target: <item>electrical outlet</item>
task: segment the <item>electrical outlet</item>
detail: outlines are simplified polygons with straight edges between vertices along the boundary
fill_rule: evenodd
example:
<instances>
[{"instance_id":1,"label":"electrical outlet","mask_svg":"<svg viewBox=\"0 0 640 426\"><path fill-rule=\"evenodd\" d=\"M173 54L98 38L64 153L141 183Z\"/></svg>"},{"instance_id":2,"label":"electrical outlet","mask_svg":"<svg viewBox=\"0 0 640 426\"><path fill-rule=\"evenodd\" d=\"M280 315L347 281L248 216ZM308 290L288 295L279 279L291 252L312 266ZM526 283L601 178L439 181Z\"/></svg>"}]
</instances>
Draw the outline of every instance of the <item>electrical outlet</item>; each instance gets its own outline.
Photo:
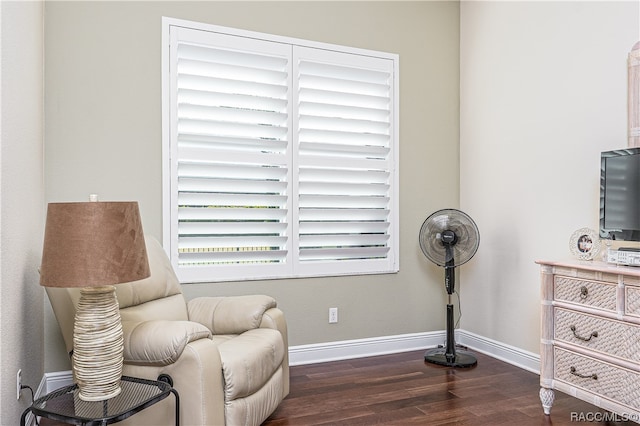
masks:
<instances>
[{"instance_id":1,"label":"electrical outlet","mask_svg":"<svg viewBox=\"0 0 640 426\"><path fill-rule=\"evenodd\" d=\"M337 323L338 321L338 309L337 307L335 308L329 308L329 323Z\"/></svg>"},{"instance_id":2,"label":"electrical outlet","mask_svg":"<svg viewBox=\"0 0 640 426\"><path fill-rule=\"evenodd\" d=\"M21 369L18 369L16 377L17 389L17 399L19 400L21 395L22 381L22 374Z\"/></svg>"}]
</instances>

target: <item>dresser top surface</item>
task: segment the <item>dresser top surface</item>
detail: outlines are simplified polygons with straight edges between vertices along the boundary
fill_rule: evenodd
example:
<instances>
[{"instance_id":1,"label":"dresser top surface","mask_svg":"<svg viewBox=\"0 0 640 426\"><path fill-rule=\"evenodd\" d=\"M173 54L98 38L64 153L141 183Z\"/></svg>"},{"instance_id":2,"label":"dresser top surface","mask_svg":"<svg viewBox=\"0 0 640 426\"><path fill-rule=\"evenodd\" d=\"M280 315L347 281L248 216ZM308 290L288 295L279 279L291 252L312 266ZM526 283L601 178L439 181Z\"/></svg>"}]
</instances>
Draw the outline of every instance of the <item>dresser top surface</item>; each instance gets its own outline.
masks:
<instances>
[{"instance_id":1,"label":"dresser top surface","mask_svg":"<svg viewBox=\"0 0 640 426\"><path fill-rule=\"evenodd\" d=\"M556 267L574 268L606 273L640 277L640 267L622 266L599 261L584 261L572 259L566 260L558 260L554 261L540 260L536 260L536 264Z\"/></svg>"}]
</instances>

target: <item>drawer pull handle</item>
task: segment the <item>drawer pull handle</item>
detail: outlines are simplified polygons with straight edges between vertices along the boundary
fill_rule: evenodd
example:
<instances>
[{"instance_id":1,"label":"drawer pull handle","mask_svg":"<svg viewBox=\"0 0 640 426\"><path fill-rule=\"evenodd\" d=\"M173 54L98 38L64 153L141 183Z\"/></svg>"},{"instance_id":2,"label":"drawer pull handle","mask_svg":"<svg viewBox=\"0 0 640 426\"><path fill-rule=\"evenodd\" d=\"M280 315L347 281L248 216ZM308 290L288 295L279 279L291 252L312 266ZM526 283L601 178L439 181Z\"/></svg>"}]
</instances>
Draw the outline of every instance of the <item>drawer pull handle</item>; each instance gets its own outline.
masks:
<instances>
[{"instance_id":1,"label":"drawer pull handle","mask_svg":"<svg viewBox=\"0 0 640 426\"><path fill-rule=\"evenodd\" d=\"M574 337L575 337L586 342L590 341L593 337L598 337L598 332L596 331L592 332L590 336L588 337L584 337L577 334L575 325L571 325L570 328L573 333Z\"/></svg>"},{"instance_id":2,"label":"drawer pull handle","mask_svg":"<svg viewBox=\"0 0 640 426\"><path fill-rule=\"evenodd\" d=\"M597 374L585 375L577 373L576 368L573 366L570 367L570 372L571 374L581 378L590 378L594 380L597 380L598 378Z\"/></svg>"},{"instance_id":3,"label":"drawer pull handle","mask_svg":"<svg viewBox=\"0 0 640 426\"><path fill-rule=\"evenodd\" d=\"M582 286L580 289L580 295L581 299L586 299L588 296L588 289L586 286Z\"/></svg>"}]
</instances>

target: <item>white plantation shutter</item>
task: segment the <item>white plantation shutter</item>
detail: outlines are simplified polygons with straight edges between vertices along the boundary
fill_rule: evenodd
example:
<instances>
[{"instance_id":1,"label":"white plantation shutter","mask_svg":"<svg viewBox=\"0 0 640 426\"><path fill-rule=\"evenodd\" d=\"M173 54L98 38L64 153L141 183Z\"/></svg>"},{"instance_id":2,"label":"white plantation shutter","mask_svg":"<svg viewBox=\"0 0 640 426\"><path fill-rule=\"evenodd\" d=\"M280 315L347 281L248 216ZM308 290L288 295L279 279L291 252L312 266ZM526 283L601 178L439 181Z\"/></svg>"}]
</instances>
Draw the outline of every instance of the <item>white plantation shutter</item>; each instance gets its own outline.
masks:
<instances>
[{"instance_id":1,"label":"white plantation shutter","mask_svg":"<svg viewBox=\"0 0 640 426\"><path fill-rule=\"evenodd\" d=\"M175 86L175 97L171 104L175 111L175 156L173 160L177 198L172 209L175 213L174 231L177 235L177 248L173 254L181 280L199 280L205 270L216 279L256 278L281 275L288 261L290 243L288 233L291 194L289 186L291 166L290 143L290 64L291 48L280 44L182 28L177 28L172 34L172 47L176 60L172 76Z\"/></svg>"},{"instance_id":2,"label":"white plantation shutter","mask_svg":"<svg viewBox=\"0 0 640 426\"><path fill-rule=\"evenodd\" d=\"M294 53L295 76L297 81L298 189L298 251L300 272L312 273L327 269L327 263L333 263L334 271L340 273L360 273L389 270L392 265L391 191L393 178L393 157L391 148L393 132L393 78L394 64L392 60L317 49L299 48Z\"/></svg>"},{"instance_id":3,"label":"white plantation shutter","mask_svg":"<svg viewBox=\"0 0 640 426\"><path fill-rule=\"evenodd\" d=\"M163 83L165 158L165 244L181 282L199 282L394 272L398 270L397 181L397 56L332 46L243 31L166 19Z\"/></svg>"}]
</instances>

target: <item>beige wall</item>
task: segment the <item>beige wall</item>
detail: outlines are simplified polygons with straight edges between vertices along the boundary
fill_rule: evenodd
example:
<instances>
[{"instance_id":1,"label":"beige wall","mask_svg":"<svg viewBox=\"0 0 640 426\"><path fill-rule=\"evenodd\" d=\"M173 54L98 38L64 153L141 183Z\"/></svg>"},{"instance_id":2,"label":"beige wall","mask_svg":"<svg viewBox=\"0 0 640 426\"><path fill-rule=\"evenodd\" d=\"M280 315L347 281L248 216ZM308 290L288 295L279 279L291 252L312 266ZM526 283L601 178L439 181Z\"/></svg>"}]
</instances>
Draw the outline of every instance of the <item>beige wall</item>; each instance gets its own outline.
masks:
<instances>
[{"instance_id":1,"label":"beige wall","mask_svg":"<svg viewBox=\"0 0 640 426\"><path fill-rule=\"evenodd\" d=\"M538 353L538 271L534 259L568 256L567 241L574 228L597 225L597 158L599 151L623 146L626 139L625 78L626 54L639 36L638 2L539 2L456 2L194 3L145 2L139 3L47 2L45 6L46 157L42 152L42 2L0 2L1 87L0 158L0 318L1 364L0 424L14 424L27 400L15 401L15 370L25 370L25 383L36 385L45 372L69 368L52 315L47 306L42 334L42 292L36 283L44 217L43 201L83 200L89 192L99 192L103 199L139 199L147 232L161 236L160 67L160 15L399 53L401 63L401 272L397 275L185 286L187 295L263 292L275 295L288 315L293 345L443 329L443 303L441 271L424 261L416 243L417 230L428 213L440 208L460 205L478 221L482 236L480 252L462 271L463 329L524 349ZM328 306L340 307L340 324L329 326L326 321ZM462 156L458 167L458 129Z\"/></svg>"},{"instance_id":2,"label":"beige wall","mask_svg":"<svg viewBox=\"0 0 640 426\"><path fill-rule=\"evenodd\" d=\"M40 259L44 218L43 149L43 6L41 2L17 2L1 1L0 6L0 109L1 113L0 130L0 362L0 425L17 425L21 412L30 404L30 394L25 390L20 400L16 400L16 373L19 368L23 370L23 383L37 388L43 373L43 290L38 284L37 267Z\"/></svg>"},{"instance_id":3,"label":"beige wall","mask_svg":"<svg viewBox=\"0 0 640 426\"><path fill-rule=\"evenodd\" d=\"M428 214L442 207L457 207L459 196L458 140L459 122L459 2L58 2L45 3L46 164L46 201L83 201L89 193L98 193L103 200L138 199L146 232L161 238L161 107L160 66L161 16L165 16L400 54L400 273L392 275L188 285L183 287L187 297L224 294L266 293L276 297L289 322L290 344L296 345L437 330L443 329L445 300L441 271L424 260L417 243L417 231ZM69 368L56 326L51 323L50 307L46 313L46 372ZM328 325L328 307L338 306L340 323Z\"/></svg>"},{"instance_id":4,"label":"beige wall","mask_svg":"<svg viewBox=\"0 0 640 426\"><path fill-rule=\"evenodd\" d=\"M481 247L476 258L462 269L463 310L462 329L538 354L539 348L539 268L533 263L537 259L569 258L568 242L573 231L582 227L598 228L599 159L600 151L624 147L627 143L626 80L627 54L640 36L639 2L465 2L461 3L461 102L460 129L461 207L475 218L481 230Z\"/></svg>"}]
</instances>

